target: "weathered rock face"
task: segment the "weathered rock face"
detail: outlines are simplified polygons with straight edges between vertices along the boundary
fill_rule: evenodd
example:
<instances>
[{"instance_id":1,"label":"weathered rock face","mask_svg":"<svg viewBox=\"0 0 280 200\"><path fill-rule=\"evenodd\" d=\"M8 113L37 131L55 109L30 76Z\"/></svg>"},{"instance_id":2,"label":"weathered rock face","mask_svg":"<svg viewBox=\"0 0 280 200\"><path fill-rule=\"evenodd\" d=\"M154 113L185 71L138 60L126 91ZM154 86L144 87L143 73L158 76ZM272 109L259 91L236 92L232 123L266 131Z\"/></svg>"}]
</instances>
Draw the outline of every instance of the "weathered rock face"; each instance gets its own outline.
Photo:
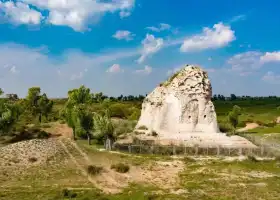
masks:
<instances>
[{"instance_id":1,"label":"weathered rock face","mask_svg":"<svg viewBox=\"0 0 280 200\"><path fill-rule=\"evenodd\" d=\"M156 131L159 135L174 134L185 134L197 132L204 133L219 133L214 105L211 101L212 89L207 73L197 66L187 65L187 66L172 76L165 82L158 87L146 97L142 105L141 116L135 129L140 129L145 126L148 130L147 132Z\"/></svg>"}]
</instances>

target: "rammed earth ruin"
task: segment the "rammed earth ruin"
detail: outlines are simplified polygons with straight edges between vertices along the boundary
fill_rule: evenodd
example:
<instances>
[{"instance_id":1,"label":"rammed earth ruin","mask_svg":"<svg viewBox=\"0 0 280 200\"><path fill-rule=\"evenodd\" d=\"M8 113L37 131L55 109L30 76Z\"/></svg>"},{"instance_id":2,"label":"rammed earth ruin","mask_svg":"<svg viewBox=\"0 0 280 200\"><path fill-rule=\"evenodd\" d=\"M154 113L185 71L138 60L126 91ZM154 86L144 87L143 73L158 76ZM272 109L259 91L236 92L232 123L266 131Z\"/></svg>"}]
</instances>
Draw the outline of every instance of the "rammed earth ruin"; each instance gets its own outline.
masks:
<instances>
[{"instance_id":1,"label":"rammed earth ruin","mask_svg":"<svg viewBox=\"0 0 280 200\"><path fill-rule=\"evenodd\" d=\"M212 92L212 88L207 73L197 66L188 65L184 68L176 73L165 82L163 83L147 96L143 102L141 116L137 125L136 128L142 126L146 126L150 132L155 131L159 133L166 132L181 134L186 134L192 132L211 133L209 132L215 133L219 132L215 110L213 103L211 102Z\"/></svg>"},{"instance_id":2,"label":"rammed earth ruin","mask_svg":"<svg viewBox=\"0 0 280 200\"><path fill-rule=\"evenodd\" d=\"M143 101L141 115L134 132L139 140L153 140L159 144L167 144L169 143L183 145L216 146L223 146L236 148L240 147L245 148L254 148L256 146L244 138L237 136L228 137L225 133L221 133L219 129L214 105L211 101L212 93L212 87L207 72L201 69L200 67L192 65L187 65L172 76L166 81L162 83L149 94Z\"/></svg>"}]
</instances>

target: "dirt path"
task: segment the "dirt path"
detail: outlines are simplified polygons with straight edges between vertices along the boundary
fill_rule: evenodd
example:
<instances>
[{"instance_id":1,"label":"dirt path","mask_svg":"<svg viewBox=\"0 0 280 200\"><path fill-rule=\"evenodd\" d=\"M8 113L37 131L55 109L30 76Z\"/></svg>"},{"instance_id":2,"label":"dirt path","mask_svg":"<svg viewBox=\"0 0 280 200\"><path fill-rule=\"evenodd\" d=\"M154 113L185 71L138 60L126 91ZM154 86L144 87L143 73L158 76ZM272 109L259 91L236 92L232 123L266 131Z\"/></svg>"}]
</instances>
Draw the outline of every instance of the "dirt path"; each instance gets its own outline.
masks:
<instances>
[{"instance_id":1,"label":"dirt path","mask_svg":"<svg viewBox=\"0 0 280 200\"><path fill-rule=\"evenodd\" d=\"M74 142L71 139L67 138L59 138L60 143L65 151L73 162L82 173L95 187L107 193L116 193L121 192L122 188L128 185L117 181L119 178L117 173L103 166L103 170L100 174L95 176L96 177L92 177L88 175L85 167L92 165L92 162L85 152L83 152L79 146ZM82 158L80 159L76 159L72 152L76 153L76 157Z\"/></svg>"},{"instance_id":2,"label":"dirt path","mask_svg":"<svg viewBox=\"0 0 280 200\"><path fill-rule=\"evenodd\" d=\"M260 124L254 123L248 123L247 122L246 127L238 129L237 132L245 132L249 130L254 129L260 126L258 125Z\"/></svg>"}]
</instances>

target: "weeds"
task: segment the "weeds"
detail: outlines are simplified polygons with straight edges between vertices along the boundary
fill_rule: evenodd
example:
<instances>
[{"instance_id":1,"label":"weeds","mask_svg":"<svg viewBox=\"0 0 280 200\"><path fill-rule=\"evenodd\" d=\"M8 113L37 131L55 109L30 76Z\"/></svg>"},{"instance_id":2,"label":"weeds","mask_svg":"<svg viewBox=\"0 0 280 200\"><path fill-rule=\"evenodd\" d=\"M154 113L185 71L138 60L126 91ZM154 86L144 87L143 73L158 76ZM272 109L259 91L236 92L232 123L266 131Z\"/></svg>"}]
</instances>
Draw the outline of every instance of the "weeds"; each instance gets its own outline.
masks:
<instances>
[{"instance_id":1,"label":"weeds","mask_svg":"<svg viewBox=\"0 0 280 200\"><path fill-rule=\"evenodd\" d=\"M127 173L129 170L130 169L129 165L122 163L119 163L111 165L111 169L115 169L114 170L120 173Z\"/></svg>"},{"instance_id":2,"label":"weeds","mask_svg":"<svg viewBox=\"0 0 280 200\"><path fill-rule=\"evenodd\" d=\"M103 169L102 167L97 166L93 165L89 165L87 168L87 172L89 175L93 175L93 176L101 173Z\"/></svg>"}]
</instances>

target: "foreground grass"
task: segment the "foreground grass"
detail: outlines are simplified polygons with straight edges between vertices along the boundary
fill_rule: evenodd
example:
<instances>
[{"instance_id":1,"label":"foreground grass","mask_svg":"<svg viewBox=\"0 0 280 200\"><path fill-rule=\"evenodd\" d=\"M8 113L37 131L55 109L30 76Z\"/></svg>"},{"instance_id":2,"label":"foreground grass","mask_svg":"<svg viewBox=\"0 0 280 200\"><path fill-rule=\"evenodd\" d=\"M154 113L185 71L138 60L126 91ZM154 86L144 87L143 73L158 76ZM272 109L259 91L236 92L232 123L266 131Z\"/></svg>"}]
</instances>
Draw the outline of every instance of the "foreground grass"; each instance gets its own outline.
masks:
<instances>
[{"instance_id":1,"label":"foreground grass","mask_svg":"<svg viewBox=\"0 0 280 200\"><path fill-rule=\"evenodd\" d=\"M215 158L196 160L198 158L192 157L193 158L182 159L185 163L185 169L178 175L179 179L179 186L174 189L163 189L154 185L135 183L128 185L120 194L106 194L95 188L75 167L75 166L67 161L40 167L39 166L31 168L19 174L8 175L10 178L1 179L0 196L1 200L7 199L12 200L27 200L31 199L36 200L63 200L67 199L86 200L166 200L184 200L188 199L213 200L232 200L279 199L280 191L280 161L259 161L253 160L225 162L219 158ZM95 163L107 163L124 162L130 165L137 165L144 166L148 163L156 160L160 161L173 160L169 157L151 155L151 156L138 155L116 154L98 151L96 146L89 146L82 141L78 141L78 144Z\"/></svg>"}]
</instances>

